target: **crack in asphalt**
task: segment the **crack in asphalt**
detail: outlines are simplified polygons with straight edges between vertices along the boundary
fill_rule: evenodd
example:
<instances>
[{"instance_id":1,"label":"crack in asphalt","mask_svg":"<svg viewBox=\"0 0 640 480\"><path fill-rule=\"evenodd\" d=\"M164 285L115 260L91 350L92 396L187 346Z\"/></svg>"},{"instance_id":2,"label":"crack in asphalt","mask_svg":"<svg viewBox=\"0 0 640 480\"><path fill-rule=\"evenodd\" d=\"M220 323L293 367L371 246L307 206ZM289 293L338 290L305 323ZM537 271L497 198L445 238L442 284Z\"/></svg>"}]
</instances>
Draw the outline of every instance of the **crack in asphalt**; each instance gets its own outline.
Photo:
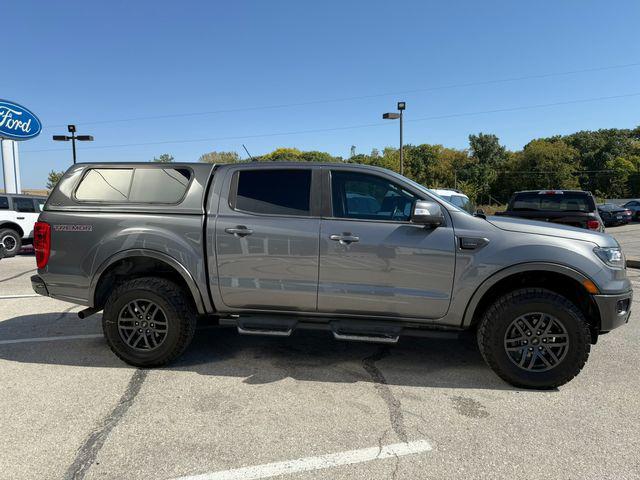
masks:
<instances>
[{"instance_id":1,"label":"crack in asphalt","mask_svg":"<svg viewBox=\"0 0 640 480\"><path fill-rule=\"evenodd\" d=\"M27 274L30 273L37 271L37 269L33 269L14 275L14 276L3 279L0 280L0 283L6 282L7 281L12 280Z\"/></svg>"},{"instance_id":2,"label":"crack in asphalt","mask_svg":"<svg viewBox=\"0 0 640 480\"><path fill-rule=\"evenodd\" d=\"M408 438L407 434L400 402L394 395L387 383L386 379L375 363L389 355L389 349L386 347L381 347L377 352L363 359L363 367L370 376L374 383L374 386L377 392L384 401L388 408L391 426L394 431L402 442L407 442Z\"/></svg>"},{"instance_id":3,"label":"crack in asphalt","mask_svg":"<svg viewBox=\"0 0 640 480\"><path fill-rule=\"evenodd\" d=\"M395 464L394 469L392 473L392 480L395 480L397 477L400 461L400 457L396 454L394 454L395 458Z\"/></svg>"},{"instance_id":4,"label":"crack in asphalt","mask_svg":"<svg viewBox=\"0 0 640 480\"><path fill-rule=\"evenodd\" d=\"M100 426L89 435L78 450L74 461L67 471L64 477L66 479L80 480L84 478L88 470L93 464L98 454L112 430L119 422L133 403L143 384L148 374L148 370L137 369L131 378L123 394L114 408L101 423Z\"/></svg>"}]
</instances>

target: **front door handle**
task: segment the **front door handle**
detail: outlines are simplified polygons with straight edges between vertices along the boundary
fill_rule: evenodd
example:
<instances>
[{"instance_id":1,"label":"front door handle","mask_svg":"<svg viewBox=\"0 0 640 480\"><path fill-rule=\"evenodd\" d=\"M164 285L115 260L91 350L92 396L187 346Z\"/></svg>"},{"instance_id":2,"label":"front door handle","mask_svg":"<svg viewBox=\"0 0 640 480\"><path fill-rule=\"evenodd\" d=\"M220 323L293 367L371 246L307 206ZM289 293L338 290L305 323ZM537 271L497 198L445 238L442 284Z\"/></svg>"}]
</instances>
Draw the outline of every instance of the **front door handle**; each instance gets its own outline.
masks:
<instances>
[{"instance_id":1,"label":"front door handle","mask_svg":"<svg viewBox=\"0 0 640 480\"><path fill-rule=\"evenodd\" d=\"M248 227L242 226L238 226L234 228L227 228L226 227L225 232L229 234L232 234L237 237L244 237L252 234L253 230L246 228Z\"/></svg>"},{"instance_id":2,"label":"front door handle","mask_svg":"<svg viewBox=\"0 0 640 480\"><path fill-rule=\"evenodd\" d=\"M19 220L23 220L26 218L24 217L15 217Z\"/></svg>"},{"instance_id":3,"label":"front door handle","mask_svg":"<svg viewBox=\"0 0 640 480\"><path fill-rule=\"evenodd\" d=\"M334 241L338 241L341 245L348 245L359 241L359 237L351 234L350 233L346 233L344 234L332 234L329 238Z\"/></svg>"}]
</instances>

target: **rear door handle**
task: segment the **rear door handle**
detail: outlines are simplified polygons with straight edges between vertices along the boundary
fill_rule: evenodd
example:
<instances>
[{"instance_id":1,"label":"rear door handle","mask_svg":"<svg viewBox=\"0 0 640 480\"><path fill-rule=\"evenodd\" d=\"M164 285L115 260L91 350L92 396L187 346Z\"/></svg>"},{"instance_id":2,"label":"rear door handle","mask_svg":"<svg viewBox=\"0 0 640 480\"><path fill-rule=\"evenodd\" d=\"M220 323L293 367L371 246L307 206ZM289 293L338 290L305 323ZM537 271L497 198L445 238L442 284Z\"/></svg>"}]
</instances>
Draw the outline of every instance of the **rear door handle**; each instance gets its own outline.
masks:
<instances>
[{"instance_id":1,"label":"rear door handle","mask_svg":"<svg viewBox=\"0 0 640 480\"><path fill-rule=\"evenodd\" d=\"M332 234L329 238L334 241L338 241L340 244L344 245L348 245L352 243L359 242L359 237L351 234Z\"/></svg>"},{"instance_id":2,"label":"rear door handle","mask_svg":"<svg viewBox=\"0 0 640 480\"><path fill-rule=\"evenodd\" d=\"M238 226L234 228L227 228L226 227L225 232L229 234L232 234L237 237L244 237L253 234L253 230L246 228L248 227L242 226Z\"/></svg>"},{"instance_id":3,"label":"rear door handle","mask_svg":"<svg viewBox=\"0 0 640 480\"><path fill-rule=\"evenodd\" d=\"M24 217L15 217L19 220L23 220L26 218Z\"/></svg>"}]
</instances>

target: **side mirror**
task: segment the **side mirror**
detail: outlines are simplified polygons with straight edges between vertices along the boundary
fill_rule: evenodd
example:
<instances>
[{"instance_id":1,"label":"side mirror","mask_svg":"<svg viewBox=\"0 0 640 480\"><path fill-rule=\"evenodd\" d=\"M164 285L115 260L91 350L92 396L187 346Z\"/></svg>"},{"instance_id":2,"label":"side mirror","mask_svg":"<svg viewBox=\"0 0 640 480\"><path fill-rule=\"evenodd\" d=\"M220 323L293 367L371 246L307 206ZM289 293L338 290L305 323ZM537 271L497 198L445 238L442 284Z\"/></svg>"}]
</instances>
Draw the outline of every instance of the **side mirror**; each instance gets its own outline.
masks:
<instances>
[{"instance_id":1,"label":"side mirror","mask_svg":"<svg viewBox=\"0 0 640 480\"><path fill-rule=\"evenodd\" d=\"M424 225L433 228L440 226L444 221L444 215L441 206L436 202L428 200L419 200L414 203L411 219L413 223Z\"/></svg>"},{"instance_id":2,"label":"side mirror","mask_svg":"<svg viewBox=\"0 0 640 480\"><path fill-rule=\"evenodd\" d=\"M480 217L481 218L486 219L486 215L485 211L481 208L478 208L475 213L474 216Z\"/></svg>"}]
</instances>

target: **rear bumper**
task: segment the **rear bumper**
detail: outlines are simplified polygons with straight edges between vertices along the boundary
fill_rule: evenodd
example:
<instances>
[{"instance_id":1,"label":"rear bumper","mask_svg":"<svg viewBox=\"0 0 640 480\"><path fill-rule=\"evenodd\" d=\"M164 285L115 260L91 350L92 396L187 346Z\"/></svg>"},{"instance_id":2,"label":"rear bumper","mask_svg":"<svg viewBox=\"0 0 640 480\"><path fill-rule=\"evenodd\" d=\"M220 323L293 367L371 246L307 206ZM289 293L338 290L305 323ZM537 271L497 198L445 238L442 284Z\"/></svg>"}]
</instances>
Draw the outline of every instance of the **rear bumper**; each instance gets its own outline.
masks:
<instances>
[{"instance_id":1,"label":"rear bumper","mask_svg":"<svg viewBox=\"0 0 640 480\"><path fill-rule=\"evenodd\" d=\"M599 309L601 322L600 332L607 332L623 325L628 322L632 305L633 292L629 291L624 293L611 295L594 295L593 297Z\"/></svg>"},{"instance_id":2,"label":"rear bumper","mask_svg":"<svg viewBox=\"0 0 640 480\"><path fill-rule=\"evenodd\" d=\"M36 294L45 296L49 296L49 292L45 283L40 276L34 274L31 278L31 282L32 288Z\"/></svg>"}]
</instances>

